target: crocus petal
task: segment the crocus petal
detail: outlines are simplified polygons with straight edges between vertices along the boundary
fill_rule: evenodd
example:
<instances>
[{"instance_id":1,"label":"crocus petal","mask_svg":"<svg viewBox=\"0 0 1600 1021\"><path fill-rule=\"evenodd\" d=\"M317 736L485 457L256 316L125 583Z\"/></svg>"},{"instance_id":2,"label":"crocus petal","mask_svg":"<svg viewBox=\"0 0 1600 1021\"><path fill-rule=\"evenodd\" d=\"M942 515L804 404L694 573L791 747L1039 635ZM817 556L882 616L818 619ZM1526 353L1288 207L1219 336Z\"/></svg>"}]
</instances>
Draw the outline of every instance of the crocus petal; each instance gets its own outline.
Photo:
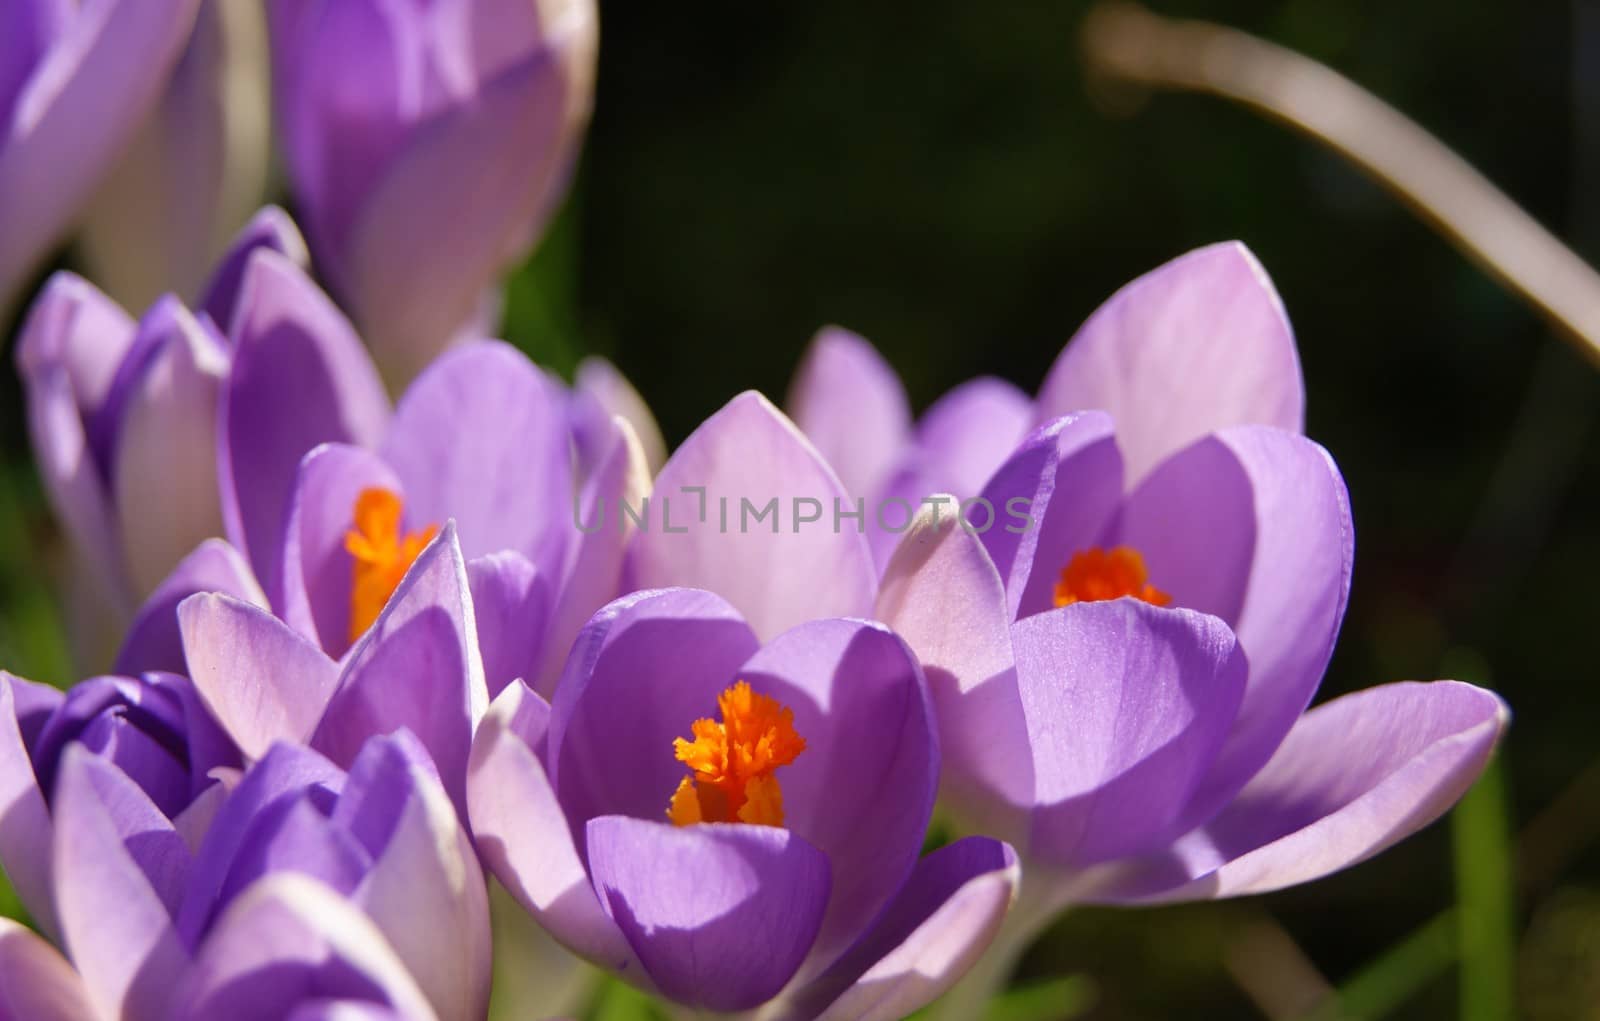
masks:
<instances>
[{"instance_id":1,"label":"crocus petal","mask_svg":"<svg viewBox=\"0 0 1600 1021\"><path fill-rule=\"evenodd\" d=\"M39 787L28 752L29 730L37 732L38 720L30 714L61 704L61 693L0 670L0 865L30 915L50 934L56 931L51 888L51 854L52 826L44 792Z\"/></svg>"},{"instance_id":2,"label":"crocus petal","mask_svg":"<svg viewBox=\"0 0 1600 1021\"><path fill-rule=\"evenodd\" d=\"M619 417L608 422L608 442L576 498L577 534L569 545L560 591L541 653L541 665L530 681L541 694L548 698L559 678L574 639L592 615L624 590L623 575L626 551L637 527L623 508L644 508L652 479L644 451L632 428Z\"/></svg>"},{"instance_id":3,"label":"crocus petal","mask_svg":"<svg viewBox=\"0 0 1600 1021\"><path fill-rule=\"evenodd\" d=\"M388 378L399 385L416 375L475 311L486 287L528 245L531 221L549 209L564 180L570 149L563 143L568 83L558 54L543 48L484 83L471 99L419 126L364 199L342 252L339 289L361 323ZM471 187L463 188L463 169L471 167Z\"/></svg>"},{"instance_id":4,"label":"crocus petal","mask_svg":"<svg viewBox=\"0 0 1600 1021\"><path fill-rule=\"evenodd\" d=\"M1330 659L1347 602L1353 558L1353 531L1348 494L1338 469L1325 450L1301 436L1268 427L1244 426L1220 431L1168 459L1130 497L1123 520L1123 539L1142 551L1154 583L1172 596L1176 604L1220 616L1231 624L1250 662L1248 687L1229 741L1200 794L1218 809L1266 761L1311 700Z\"/></svg>"},{"instance_id":5,"label":"crocus petal","mask_svg":"<svg viewBox=\"0 0 1600 1021\"><path fill-rule=\"evenodd\" d=\"M798 368L785 403L794 421L838 474L848 495L875 498L911 440L911 414L905 390L897 374L868 341L851 331L829 326L816 334Z\"/></svg>"},{"instance_id":6,"label":"crocus petal","mask_svg":"<svg viewBox=\"0 0 1600 1021\"><path fill-rule=\"evenodd\" d=\"M257 4L201 3L186 45L148 119L88 205L77 239L79 253L105 289L129 307L143 307L169 290L191 298L201 285L215 256L260 200L267 184L271 122L267 91L264 13Z\"/></svg>"},{"instance_id":7,"label":"crocus petal","mask_svg":"<svg viewBox=\"0 0 1600 1021\"><path fill-rule=\"evenodd\" d=\"M666 445L658 424L648 405L638 391L613 363L603 357L589 356L580 361L573 378L574 395L576 399L591 398L603 415L601 423L609 423L613 417L620 417L628 423L639 442L651 478L666 461ZM610 430L606 427L596 446L603 451Z\"/></svg>"},{"instance_id":8,"label":"crocus petal","mask_svg":"<svg viewBox=\"0 0 1600 1021\"><path fill-rule=\"evenodd\" d=\"M1112 901L1176 901L1256 894L1310 881L1363 861L1428 825L1451 807L1481 774L1509 720L1509 710L1495 694L1457 681L1393 683L1341 697L1304 715L1267 765L1219 816L1177 845L1172 854L1132 872L1094 898Z\"/></svg>"},{"instance_id":9,"label":"crocus petal","mask_svg":"<svg viewBox=\"0 0 1600 1021\"><path fill-rule=\"evenodd\" d=\"M1041 421L1081 409L1107 410L1114 417L1130 484L1136 484L1165 457L1210 432L1234 424L1263 424L1297 432L1303 428L1304 390L1292 332L1281 301L1263 267L1242 243L1229 241L1192 251L1138 278L1120 289L1085 322L1052 367L1038 397Z\"/></svg>"},{"instance_id":10,"label":"crocus petal","mask_svg":"<svg viewBox=\"0 0 1600 1021\"><path fill-rule=\"evenodd\" d=\"M314 879L286 872L262 879L230 906L201 949L174 1018L195 1021L224 1016L245 1021L269 1021L289 1015L297 1005L320 1000L352 1000L390 1007L399 1017L428 1021L437 1015L375 925L347 900Z\"/></svg>"},{"instance_id":11,"label":"crocus petal","mask_svg":"<svg viewBox=\"0 0 1600 1021\"><path fill-rule=\"evenodd\" d=\"M813 943L830 896L829 858L787 829L739 824L705 824L686 827L621 816L605 816L588 821L588 857L597 892L664 995L687 1005L725 1011L753 1008L771 998L790 980Z\"/></svg>"},{"instance_id":12,"label":"crocus petal","mask_svg":"<svg viewBox=\"0 0 1600 1021\"><path fill-rule=\"evenodd\" d=\"M113 767L74 746L65 751L54 803L56 903L64 942L101 1017L167 1018L175 983L189 963L170 917L188 867L187 846L139 789Z\"/></svg>"},{"instance_id":13,"label":"crocus petal","mask_svg":"<svg viewBox=\"0 0 1600 1021\"><path fill-rule=\"evenodd\" d=\"M806 620L834 616L866 616L873 604L877 573L864 537L852 527L832 527L831 515L854 506L835 475L808 440L760 394L748 392L737 397L698 428L671 457L656 481L651 520L635 539L631 556L633 579L638 587L690 586L716 591L741 611L759 636L770 637ZM816 517L808 524L797 521L801 507Z\"/></svg>"},{"instance_id":14,"label":"crocus petal","mask_svg":"<svg viewBox=\"0 0 1600 1021\"><path fill-rule=\"evenodd\" d=\"M76 7L66 21L65 30L17 96L0 153L0 223L7 225L0 243L0 307L43 252L57 242L155 104L191 30L199 0L110 0Z\"/></svg>"},{"instance_id":15,"label":"crocus petal","mask_svg":"<svg viewBox=\"0 0 1600 1021\"><path fill-rule=\"evenodd\" d=\"M278 814L309 792L331 801L344 787L346 775L323 756L300 745L276 741L243 776L216 813L195 857L184 902L177 915L179 932L187 944L194 946L213 921L238 857L247 852L258 820Z\"/></svg>"},{"instance_id":16,"label":"crocus petal","mask_svg":"<svg viewBox=\"0 0 1600 1021\"><path fill-rule=\"evenodd\" d=\"M354 762L368 738L404 727L415 733L434 760L454 803L465 813L465 774L473 731L487 709L488 699L467 575L453 522L449 522L417 559L379 617L346 658L336 690L310 741L313 746L344 767Z\"/></svg>"},{"instance_id":17,"label":"crocus petal","mask_svg":"<svg viewBox=\"0 0 1600 1021\"><path fill-rule=\"evenodd\" d=\"M485 1017L489 998L491 954L487 892L477 856L425 751L407 731L371 740L357 758L331 821L348 829L373 857L373 865L351 900L372 919L444 1021L471 1021Z\"/></svg>"},{"instance_id":18,"label":"crocus petal","mask_svg":"<svg viewBox=\"0 0 1600 1021\"><path fill-rule=\"evenodd\" d=\"M110 505L103 474L90 447L85 423L103 402L134 335L134 324L121 309L80 277L59 272L50 279L23 324L17 343L17 364L26 389L28 424L35 460L57 516L97 578L111 578L110 591L120 594L123 583L122 555L113 528Z\"/></svg>"},{"instance_id":19,"label":"crocus petal","mask_svg":"<svg viewBox=\"0 0 1600 1021\"><path fill-rule=\"evenodd\" d=\"M344 442L373 447L381 435L389 414L387 398L366 351L343 316L291 260L267 248L257 248L247 266L231 333L235 348L233 368L223 397L218 457L227 537L249 558L264 589L277 605L283 530L296 475L303 455L321 442Z\"/></svg>"},{"instance_id":20,"label":"crocus petal","mask_svg":"<svg viewBox=\"0 0 1600 1021\"><path fill-rule=\"evenodd\" d=\"M642 969L621 932L601 908L569 826L541 761L550 715L550 706L520 682L511 684L496 699L475 736L468 782L469 809L475 838L483 863L525 910L567 948L636 982L643 982Z\"/></svg>"},{"instance_id":21,"label":"crocus petal","mask_svg":"<svg viewBox=\"0 0 1600 1021\"><path fill-rule=\"evenodd\" d=\"M177 606L190 596L202 592L219 593L264 609L267 601L242 555L224 540L209 538L187 555L149 597L138 612L118 653L113 673L133 675L146 671L160 671L187 674L177 613Z\"/></svg>"},{"instance_id":22,"label":"crocus petal","mask_svg":"<svg viewBox=\"0 0 1600 1021\"><path fill-rule=\"evenodd\" d=\"M1011 384L995 378L979 378L962 383L941 397L926 411L916 426L916 442L924 474L934 484L923 493L950 492L965 498L978 492L1034 424L1034 406L1024 393Z\"/></svg>"},{"instance_id":23,"label":"crocus petal","mask_svg":"<svg viewBox=\"0 0 1600 1021\"><path fill-rule=\"evenodd\" d=\"M1089 412L1055 419L1030 435L993 475L982 492L989 508L975 507L967 517L975 529L984 524L983 517L987 512L989 525L981 532L984 544L1006 584L1008 604L1014 617L1052 608L1054 584L1075 553L1098 543L1121 504L1123 491L1122 461L1116 447L1111 419L1102 413Z\"/></svg>"},{"instance_id":24,"label":"crocus petal","mask_svg":"<svg viewBox=\"0 0 1600 1021\"><path fill-rule=\"evenodd\" d=\"M740 669L738 676L793 711L795 730L808 742L805 751L780 773L786 826L824 853L832 865L832 900L802 975L821 971L836 959L902 885L917 861L938 789L939 751L932 711L919 666L904 642L881 624L847 620L823 620L799 625L768 643Z\"/></svg>"},{"instance_id":25,"label":"crocus petal","mask_svg":"<svg viewBox=\"0 0 1600 1021\"><path fill-rule=\"evenodd\" d=\"M266 206L256 213L234 238L232 244L219 260L203 290L197 307L206 313L225 335L234 336L234 320L248 264L257 249L268 249L277 252L304 270L310 267L310 256L303 238L293 221L285 211L275 206Z\"/></svg>"},{"instance_id":26,"label":"crocus petal","mask_svg":"<svg viewBox=\"0 0 1600 1021\"><path fill-rule=\"evenodd\" d=\"M885 571L876 614L906 640L922 665L938 719L943 767L943 793L971 826L1020 841L1026 838L1027 812L1033 803L1034 781L1026 718L1018 691L1010 637L1010 615L1002 582L979 537L946 512L941 518L931 506L919 515Z\"/></svg>"},{"instance_id":27,"label":"crocus petal","mask_svg":"<svg viewBox=\"0 0 1600 1021\"><path fill-rule=\"evenodd\" d=\"M0 919L0 1019L7 1021L96 1021L97 1016L81 979L60 953L38 936L19 924L8 919Z\"/></svg>"},{"instance_id":28,"label":"crocus petal","mask_svg":"<svg viewBox=\"0 0 1600 1021\"><path fill-rule=\"evenodd\" d=\"M1203 820L1191 815L1195 789L1226 738L1244 689L1246 662L1233 635L1220 620L1190 611L1161 609L1129 598L1076 604L1023 619L1012 628L1018 680L1033 755L1037 802L1028 855L1058 867L1079 867L1157 848Z\"/></svg>"},{"instance_id":29,"label":"crocus petal","mask_svg":"<svg viewBox=\"0 0 1600 1021\"><path fill-rule=\"evenodd\" d=\"M246 756L259 759L274 740L303 742L312 732L334 692L338 674L336 665L319 649L268 612L225 595L204 592L182 601L177 612L185 656L193 682L206 704Z\"/></svg>"},{"instance_id":30,"label":"crocus petal","mask_svg":"<svg viewBox=\"0 0 1600 1021\"><path fill-rule=\"evenodd\" d=\"M737 669L755 652L758 642L747 624L725 600L705 591L680 589L637 593L613 602L597 614L577 639L553 702L547 762L552 783L569 818L577 825L594 816L624 814L642 818L664 818L670 799L685 771L673 753L673 740L688 733L694 721L714 712L718 694L735 681ZM582 854L583 832L575 833Z\"/></svg>"},{"instance_id":31,"label":"crocus petal","mask_svg":"<svg viewBox=\"0 0 1600 1021\"><path fill-rule=\"evenodd\" d=\"M345 444L324 444L308 452L300 465L285 527L280 610L284 621L336 657L348 650L354 561L344 544L353 526L355 506L362 491L376 487L404 497L404 491L395 473L378 454Z\"/></svg>"},{"instance_id":32,"label":"crocus petal","mask_svg":"<svg viewBox=\"0 0 1600 1021\"><path fill-rule=\"evenodd\" d=\"M506 551L469 561L467 567L488 694L492 700L513 681L533 678L538 667L551 612L549 584L529 560L516 552Z\"/></svg>"},{"instance_id":33,"label":"crocus petal","mask_svg":"<svg viewBox=\"0 0 1600 1021\"><path fill-rule=\"evenodd\" d=\"M919 862L912 876L868 933L832 969L796 998L806 1015L834 1021L894 1021L912 1014L947 990L971 967L995 936L1017 890L1020 874L1015 853L1006 844L984 837L969 837L934 852Z\"/></svg>"},{"instance_id":34,"label":"crocus petal","mask_svg":"<svg viewBox=\"0 0 1600 1021\"><path fill-rule=\"evenodd\" d=\"M407 515L414 522L441 523L452 516L457 521L465 556L473 558L506 549L522 553L538 564L559 562L561 546L570 532L567 495L571 490L571 444L563 388L513 347L497 341L480 341L455 349L432 364L402 396L383 446L384 457L393 466L408 496Z\"/></svg>"},{"instance_id":35,"label":"crocus petal","mask_svg":"<svg viewBox=\"0 0 1600 1021\"><path fill-rule=\"evenodd\" d=\"M154 590L174 565L199 542L223 531L217 493L216 424L219 392L228 369L228 358L220 337L179 307L165 320L164 337L123 404L113 463L114 495L121 527L120 536L134 592L141 597Z\"/></svg>"}]
</instances>

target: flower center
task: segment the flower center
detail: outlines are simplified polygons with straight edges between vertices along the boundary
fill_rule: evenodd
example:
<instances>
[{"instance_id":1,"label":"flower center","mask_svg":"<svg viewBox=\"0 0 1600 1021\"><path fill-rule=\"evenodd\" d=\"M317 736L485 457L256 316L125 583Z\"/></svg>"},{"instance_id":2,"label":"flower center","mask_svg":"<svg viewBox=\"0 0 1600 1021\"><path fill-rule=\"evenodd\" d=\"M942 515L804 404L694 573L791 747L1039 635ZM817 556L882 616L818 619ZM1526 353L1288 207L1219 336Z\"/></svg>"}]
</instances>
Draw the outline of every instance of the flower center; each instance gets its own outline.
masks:
<instances>
[{"instance_id":1,"label":"flower center","mask_svg":"<svg viewBox=\"0 0 1600 1021\"><path fill-rule=\"evenodd\" d=\"M1142 556L1130 546L1118 546L1107 550L1095 546L1075 553L1054 587L1054 606L1061 607L1075 603L1108 600L1130 596L1158 606L1169 606L1172 601L1171 596L1147 582L1148 575Z\"/></svg>"},{"instance_id":2,"label":"flower center","mask_svg":"<svg viewBox=\"0 0 1600 1021\"><path fill-rule=\"evenodd\" d=\"M780 827L784 824L782 793L774 771L793 762L807 745L794 729L793 712L772 698L754 693L747 682L740 680L718 697L721 722L703 717L692 724L693 740L675 739L675 757L688 766L692 774L683 778L672 797L667 815L676 826L706 822L735 822Z\"/></svg>"},{"instance_id":3,"label":"flower center","mask_svg":"<svg viewBox=\"0 0 1600 1021\"><path fill-rule=\"evenodd\" d=\"M372 625L412 564L438 531L435 525L404 535L401 530L402 499L387 489L373 487L361 490L353 510L353 526L345 535L345 548L354 557L350 603L350 641L354 642Z\"/></svg>"}]
</instances>

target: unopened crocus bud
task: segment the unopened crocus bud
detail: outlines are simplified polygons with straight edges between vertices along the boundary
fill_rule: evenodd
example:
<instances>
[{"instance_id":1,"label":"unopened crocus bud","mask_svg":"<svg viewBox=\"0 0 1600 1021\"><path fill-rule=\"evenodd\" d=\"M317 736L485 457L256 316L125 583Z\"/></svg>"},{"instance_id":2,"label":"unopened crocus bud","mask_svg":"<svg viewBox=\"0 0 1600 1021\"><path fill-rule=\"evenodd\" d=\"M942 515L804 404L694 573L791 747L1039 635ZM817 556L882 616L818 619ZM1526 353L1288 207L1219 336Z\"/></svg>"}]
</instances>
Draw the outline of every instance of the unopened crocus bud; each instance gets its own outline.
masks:
<instances>
[{"instance_id":1,"label":"unopened crocus bud","mask_svg":"<svg viewBox=\"0 0 1600 1021\"><path fill-rule=\"evenodd\" d=\"M9 304L39 260L63 237L158 100L194 22L199 0L104 0L92 3L62 3L57 0L14 0L0 6L0 225L0 312Z\"/></svg>"},{"instance_id":2,"label":"unopened crocus bud","mask_svg":"<svg viewBox=\"0 0 1600 1021\"><path fill-rule=\"evenodd\" d=\"M265 14L257 0L202 0L192 32L159 100L130 147L90 203L78 235L78 251L96 285L127 308L143 308L165 292L192 298L205 281L213 262L262 201L267 186L271 132Z\"/></svg>"},{"instance_id":3,"label":"unopened crocus bud","mask_svg":"<svg viewBox=\"0 0 1600 1021\"><path fill-rule=\"evenodd\" d=\"M288 174L320 271L369 342L392 389L399 389L478 317L485 295L501 272L528 252L563 194L591 103L598 28L594 0L401 0L286 0L268 6L277 114Z\"/></svg>"}]
</instances>

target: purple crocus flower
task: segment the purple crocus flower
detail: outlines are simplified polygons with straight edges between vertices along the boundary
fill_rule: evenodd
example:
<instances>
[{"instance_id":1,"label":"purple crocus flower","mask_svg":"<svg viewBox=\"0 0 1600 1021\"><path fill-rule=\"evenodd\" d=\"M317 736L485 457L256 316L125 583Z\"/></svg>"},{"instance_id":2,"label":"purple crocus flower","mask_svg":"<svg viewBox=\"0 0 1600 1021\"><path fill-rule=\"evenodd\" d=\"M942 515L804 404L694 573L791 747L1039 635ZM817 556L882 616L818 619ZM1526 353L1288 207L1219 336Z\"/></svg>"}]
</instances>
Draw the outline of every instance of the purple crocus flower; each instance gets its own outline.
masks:
<instances>
[{"instance_id":1,"label":"purple crocus flower","mask_svg":"<svg viewBox=\"0 0 1600 1021\"><path fill-rule=\"evenodd\" d=\"M43 481L107 623L82 638L91 662L108 658L100 632L119 635L138 604L196 543L221 531L222 520L217 491L216 422L219 396L232 361L232 346L216 324L227 324L237 303L241 268L252 251L265 248L303 259L304 245L283 212L268 208L246 227L217 269L194 312L172 296L160 300L136 323L90 284L67 272L53 276L29 312L17 344L17 364L25 386L30 436Z\"/></svg>"},{"instance_id":2,"label":"purple crocus flower","mask_svg":"<svg viewBox=\"0 0 1600 1021\"><path fill-rule=\"evenodd\" d=\"M16 0L0 8L0 224L0 316L37 262L65 236L91 194L116 161L158 99L189 34L199 0L91 0L81 3L62 3L57 0Z\"/></svg>"},{"instance_id":3,"label":"purple crocus flower","mask_svg":"<svg viewBox=\"0 0 1600 1021\"><path fill-rule=\"evenodd\" d=\"M347 774L311 750L279 743L245 773L215 770L202 796L171 818L120 761L73 741L61 752L49 807L51 900L70 967L35 942L20 947L4 966L22 967L28 996L59 990L66 1018L201 1019L223 1012L261 1018L289 1017L297 1006L349 1001L380 1017L467 1019L482 1017L488 994L489 940L486 894L472 848L425 752L405 731L366 743Z\"/></svg>"},{"instance_id":4,"label":"purple crocus flower","mask_svg":"<svg viewBox=\"0 0 1600 1021\"><path fill-rule=\"evenodd\" d=\"M812 620L763 642L729 603L707 591L672 589L636 593L608 605L580 634L552 705L518 683L499 696L474 741L469 787L470 816L485 863L519 902L565 945L635 984L682 1004L721 1012L766 1008L778 1018L897 1018L931 1000L978 957L1009 906L1015 877L1011 850L996 841L973 837L918 860L937 785L938 743L920 669L902 642L879 624L849 619Z\"/></svg>"},{"instance_id":5,"label":"purple crocus flower","mask_svg":"<svg viewBox=\"0 0 1600 1021\"><path fill-rule=\"evenodd\" d=\"M289 174L320 269L374 348L387 379L398 388L415 376L479 311L499 272L528 252L563 193L591 104L598 29L594 0L536 4L510 0L381 3L374 0L284 0L269 6L277 115Z\"/></svg>"},{"instance_id":6,"label":"purple crocus flower","mask_svg":"<svg viewBox=\"0 0 1600 1021\"><path fill-rule=\"evenodd\" d=\"M1359 862L1433 821L1463 793L1485 765L1509 717L1496 695L1456 682L1388 685L1307 710L1331 656L1349 592L1354 536L1345 484L1327 451L1298 434L1302 389L1291 335L1265 277L1239 246L1223 246L1188 255L1125 289L1093 317L1056 365L1040 402L1046 412L1101 407L1052 419L1031 434L980 489L990 509L1023 500L1031 514L1025 528L925 513L897 549L884 574L877 612L914 647L929 676L943 736L946 799L973 824L1017 843L1036 910L1014 918L1011 951L1067 902L1126 903L1238 895L1302 883Z\"/></svg>"}]
</instances>

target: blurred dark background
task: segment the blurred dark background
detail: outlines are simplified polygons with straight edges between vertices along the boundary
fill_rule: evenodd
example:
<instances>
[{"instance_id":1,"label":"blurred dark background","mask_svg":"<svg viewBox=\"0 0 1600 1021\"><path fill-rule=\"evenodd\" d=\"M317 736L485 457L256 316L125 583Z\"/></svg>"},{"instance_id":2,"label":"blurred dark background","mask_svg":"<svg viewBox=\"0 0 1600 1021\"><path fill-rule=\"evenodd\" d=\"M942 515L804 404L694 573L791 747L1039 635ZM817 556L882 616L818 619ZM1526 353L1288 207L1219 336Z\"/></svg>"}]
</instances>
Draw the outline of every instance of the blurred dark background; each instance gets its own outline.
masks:
<instances>
[{"instance_id":1,"label":"blurred dark background","mask_svg":"<svg viewBox=\"0 0 1600 1021\"><path fill-rule=\"evenodd\" d=\"M1086 3L979 2L738 4L717 0L688 9L668 4L605 4L596 115L574 198L549 241L511 284L507 335L564 372L587 350L608 354L639 386L674 443L736 391L755 386L778 399L810 334L831 321L865 334L898 367L918 408L970 375L998 374L1032 391L1077 325L1121 283L1190 248L1230 237L1246 241L1273 275L1298 334L1308 391L1308 431L1337 457L1351 490L1358 536L1354 593L1323 697L1394 679L1451 676L1497 687L1516 713L1502 759L1510 833L1523 839L1514 875L1490 876L1514 894L1517 1006L1524 1018L1600 1018L1600 673L1593 650L1600 579L1600 378L1532 314L1341 159L1261 117L1206 97L1089 89L1077 45ZM1024 978L1056 981L1025 1016L1113 1018L1293 1016L1271 1005L1273 993L1351 983L1353 1016L1474 1017L1482 1004L1461 992L1460 939L1473 939L1460 860L1502 825L1493 791L1477 822L1442 824L1373 862L1304 889L1238 903L1138 912L1084 911L1066 919L1024 960ZM1214 19L1255 32L1331 65L1423 123L1593 262L1600 254L1600 4L1266 0L1152 3L1163 14ZM52 542L8 377L2 439L9 493L0 504L0 532L31 547ZM35 577L3 576L0 647L13 662L60 663L35 635L53 609Z\"/></svg>"}]
</instances>

